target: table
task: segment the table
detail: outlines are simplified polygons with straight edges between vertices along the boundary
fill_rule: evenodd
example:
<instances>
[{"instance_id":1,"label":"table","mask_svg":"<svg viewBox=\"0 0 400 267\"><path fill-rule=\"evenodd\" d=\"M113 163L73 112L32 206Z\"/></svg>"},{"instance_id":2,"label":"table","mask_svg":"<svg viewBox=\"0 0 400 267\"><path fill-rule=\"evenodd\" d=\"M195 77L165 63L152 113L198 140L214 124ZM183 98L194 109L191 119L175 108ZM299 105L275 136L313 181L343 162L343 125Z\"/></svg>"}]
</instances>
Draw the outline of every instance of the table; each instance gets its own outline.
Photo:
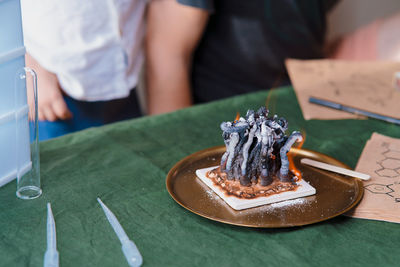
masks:
<instances>
[{"instance_id":1,"label":"table","mask_svg":"<svg viewBox=\"0 0 400 267\"><path fill-rule=\"evenodd\" d=\"M283 229L256 229L228 225L205 219L186 210L173 201L166 190L165 181L169 169L182 158L204 148L223 144L219 124L223 121L233 120L238 110L243 116L248 108L256 109L266 104L267 92L257 92L220 101L196 106L169 114L141 118L90 129L41 143L41 172L43 196L35 200L25 201L15 198L15 181L0 189L0 266L42 266L46 243L46 203L51 202L56 223L60 266L127 266L117 239L95 198L100 197L116 215L128 234L136 243L144 258L144 266L378 266L398 266L400 259L398 244L400 237L400 224L358 219L341 216L325 222L307 226ZM303 129L307 133L304 147L330 155L354 168L364 145L374 131L400 139L400 126L372 120L304 121L292 87L286 87L270 91L270 109L289 120L289 131Z\"/></svg>"}]
</instances>

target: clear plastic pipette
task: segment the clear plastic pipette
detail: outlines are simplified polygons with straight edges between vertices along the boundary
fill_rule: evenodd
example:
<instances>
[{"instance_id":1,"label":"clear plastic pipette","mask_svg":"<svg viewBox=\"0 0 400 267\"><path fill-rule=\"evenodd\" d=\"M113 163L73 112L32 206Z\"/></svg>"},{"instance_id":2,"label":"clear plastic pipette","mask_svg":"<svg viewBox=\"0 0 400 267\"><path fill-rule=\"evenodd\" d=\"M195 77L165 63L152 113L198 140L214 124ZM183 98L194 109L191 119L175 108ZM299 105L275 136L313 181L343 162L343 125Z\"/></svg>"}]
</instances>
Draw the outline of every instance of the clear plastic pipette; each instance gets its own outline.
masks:
<instances>
[{"instance_id":1,"label":"clear plastic pipette","mask_svg":"<svg viewBox=\"0 0 400 267\"><path fill-rule=\"evenodd\" d=\"M47 249L44 256L44 267L58 267L59 265L59 254L56 247L56 232L55 223L50 203L48 203L47 206L48 213L47 216Z\"/></svg>"},{"instance_id":2,"label":"clear plastic pipette","mask_svg":"<svg viewBox=\"0 0 400 267\"><path fill-rule=\"evenodd\" d=\"M130 266L135 267L141 266L143 260L141 255L134 242L128 238L128 237L120 224L115 216L101 200L102 199L98 198L97 199L103 210L109 222L113 228L120 241L122 245L122 250Z\"/></svg>"}]
</instances>

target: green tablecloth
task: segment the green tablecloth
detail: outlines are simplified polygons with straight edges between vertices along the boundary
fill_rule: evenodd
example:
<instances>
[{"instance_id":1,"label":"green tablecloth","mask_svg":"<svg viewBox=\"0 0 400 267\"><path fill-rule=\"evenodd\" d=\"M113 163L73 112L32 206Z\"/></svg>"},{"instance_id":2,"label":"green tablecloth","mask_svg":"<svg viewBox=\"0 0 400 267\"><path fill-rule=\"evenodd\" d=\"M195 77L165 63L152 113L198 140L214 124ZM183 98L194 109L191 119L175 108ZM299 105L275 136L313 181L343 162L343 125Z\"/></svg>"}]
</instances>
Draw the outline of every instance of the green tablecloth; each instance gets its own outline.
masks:
<instances>
[{"instance_id":1,"label":"green tablecloth","mask_svg":"<svg viewBox=\"0 0 400 267\"><path fill-rule=\"evenodd\" d=\"M399 244L400 238L400 224L350 218L343 216L324 222L308 226L284 229L255 229L228 225L205 219L186 210L173 201L165 187L166 174L173 165L182 158L204 148L223 144L219 125L221 121L233 120L238 110L243 115L248 108L256 109L266 103L267 92L259 92L198 106L161 116L147 117L87 130L50 141L41 143L41 172L43 196L35 200L25 201L15 198L15 181L0 189L0 266L42 266L46 243L46 203L51 202L56 223L61 266L127 266L117 238L96 201L98 196L113 210L128 234L136 243L144 258L144 266L378 266L400 266ZM270 109L289 120L289 130L304 129L307 135L304 147L330 155L354 168L365 143L374 131L394 137L400 137L400 127L383 122L370 120L304 121L293 90L289 87L271 91Z\"/></svg>"}]
</instances>

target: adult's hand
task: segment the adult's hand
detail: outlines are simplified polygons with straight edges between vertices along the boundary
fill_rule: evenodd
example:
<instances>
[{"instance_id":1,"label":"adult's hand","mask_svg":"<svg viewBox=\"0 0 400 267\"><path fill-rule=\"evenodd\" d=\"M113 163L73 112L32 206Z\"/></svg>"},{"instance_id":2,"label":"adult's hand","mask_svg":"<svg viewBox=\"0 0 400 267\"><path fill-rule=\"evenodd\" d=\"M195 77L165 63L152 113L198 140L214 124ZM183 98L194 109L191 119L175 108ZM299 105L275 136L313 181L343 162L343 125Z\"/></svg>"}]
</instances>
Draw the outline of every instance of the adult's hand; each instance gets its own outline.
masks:
<instances>
[{"instance_id":1,"label":"adult's hand","mask_svg":"<svg viewBox=\"0 0 400 267\"><path fill-rule=\"evenodd\" d=\"M57 77L54 73L50 72L42 67L32 56L27 53L26 56L26 65L35 71L37 75L38 97L38 114L39 120L45 120L49 121L64 120L72 118L72 114L68 108L63 98L61 89ZM28 98L32 98L31 90L28 90ZM32 101L28 101L28 103L32 103Z\"/></svg>"}]
</instances>

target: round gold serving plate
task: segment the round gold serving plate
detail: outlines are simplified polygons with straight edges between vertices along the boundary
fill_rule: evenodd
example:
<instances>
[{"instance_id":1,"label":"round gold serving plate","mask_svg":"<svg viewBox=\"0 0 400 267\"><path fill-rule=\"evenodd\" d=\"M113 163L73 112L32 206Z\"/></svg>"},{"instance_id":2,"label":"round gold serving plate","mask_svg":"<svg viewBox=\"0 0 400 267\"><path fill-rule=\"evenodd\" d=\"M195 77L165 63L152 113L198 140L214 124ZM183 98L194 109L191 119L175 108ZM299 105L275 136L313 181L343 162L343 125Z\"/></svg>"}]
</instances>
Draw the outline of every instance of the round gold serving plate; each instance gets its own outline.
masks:
<instances>
[{"instance_id":1,"label":"round gold serving plate","mask_svg":"<svg viewBox=\"0 0 400 267\"><path fill-rule=\"evenodd\" d=\"M327 220L342 214L353 208L361 199L363 195L363 183L358 179L314 168L300 163L300 158L308 158L345 168L350 168L343 163L329 156L310 150L292 148L289 153L293 153L294 164L301 172L305 181L309 182L316 190L316 195L261 206L238 211L231 208L195 175L195 170L219 165L220 158L225 151L225 147L221 146L202 150L186 157L180 161L169 171L166 181L167 190L174 200L183 207L196 214L215 221L240 226L264 228L273 228L299 226L311 224Z\"/></svg>"}]
</instances>

